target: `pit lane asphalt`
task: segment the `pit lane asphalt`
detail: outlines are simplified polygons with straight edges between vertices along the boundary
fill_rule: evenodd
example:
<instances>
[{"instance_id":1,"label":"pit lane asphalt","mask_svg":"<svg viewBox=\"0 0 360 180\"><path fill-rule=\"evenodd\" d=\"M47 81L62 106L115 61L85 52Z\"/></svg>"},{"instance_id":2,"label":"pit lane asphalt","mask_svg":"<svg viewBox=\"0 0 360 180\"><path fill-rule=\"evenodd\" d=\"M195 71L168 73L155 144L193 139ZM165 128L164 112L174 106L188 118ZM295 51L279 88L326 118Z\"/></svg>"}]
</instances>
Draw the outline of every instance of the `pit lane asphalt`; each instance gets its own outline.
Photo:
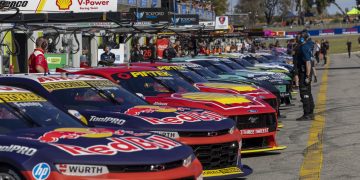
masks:
<instances>
[{"instance_id":1,"label":"pit lane asphalt","mask_svg":"<svg viewBox=\"0 0 360 180\"><path fill-rule=\"evenodd\" d=\"M328 79L326 109L324 113L325 117L325 127L322 140L323 149L322 152L323 157L322 160L321 179L360 179L360 119L360 52L351 56L350 60L345 54L333 55L330 59L330 65L328 69ZM282 151L252 155L243 155L242 162L250 166L255 171L246 178L252 180L267 180L271 179L282 180L294 180L300 178L300 169L304 159L304 155L307 149L307 145L309 137L309 132L312 122L310 121L298 122L294 120L302 115L302 111L299 94L293 102L295 106L282 108L282 113L288 117L281 120L285 126L278 132L277 139L278 144L288 146L288 148ZM322 74L326 66L318 65L318 78L319 82L313 84L313 92L314 98L316 101L320 88Z\"/></svg>"}]
</instances>

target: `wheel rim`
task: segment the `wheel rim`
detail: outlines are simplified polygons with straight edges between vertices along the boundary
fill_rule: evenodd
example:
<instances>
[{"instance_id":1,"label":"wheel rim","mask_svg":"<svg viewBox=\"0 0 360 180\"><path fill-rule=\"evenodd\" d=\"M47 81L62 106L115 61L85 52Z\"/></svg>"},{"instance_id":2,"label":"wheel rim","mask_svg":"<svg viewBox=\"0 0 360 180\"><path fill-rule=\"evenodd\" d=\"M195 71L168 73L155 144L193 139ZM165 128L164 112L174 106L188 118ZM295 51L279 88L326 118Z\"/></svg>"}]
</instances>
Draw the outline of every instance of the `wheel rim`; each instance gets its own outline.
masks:
<instances>
[{"instance_id":1,"label":"wheel rim","mask_svg":"<svg viewBox=\"0 0 360 180\"><path fill-rule=\"evenodd\" d=\"M16 178L14 177L12 177L14 176L8 173L0 173L0 180L16 180Z\"/></svg>"}]
</instances>

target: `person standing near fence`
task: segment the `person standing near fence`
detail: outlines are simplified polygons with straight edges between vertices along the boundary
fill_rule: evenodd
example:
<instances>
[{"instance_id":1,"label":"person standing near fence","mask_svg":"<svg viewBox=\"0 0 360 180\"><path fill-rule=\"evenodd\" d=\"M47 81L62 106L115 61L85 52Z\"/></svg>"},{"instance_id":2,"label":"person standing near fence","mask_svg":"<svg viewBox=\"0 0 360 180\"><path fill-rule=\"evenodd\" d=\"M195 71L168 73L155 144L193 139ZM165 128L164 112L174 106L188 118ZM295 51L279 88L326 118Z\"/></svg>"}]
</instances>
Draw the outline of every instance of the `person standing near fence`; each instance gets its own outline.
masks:
<instances>
[{"instance_id":1,"label":"person standing near fence","mask_svg":"<svg viewBox=\"0 0 360 180\"><path fill-rule=\"evenodd\" d=\"M314 46L314 53L313 51L314 55L314 56L318 65L320 62L320 48L321 46L319 40L316 40Z\"/></svg>"},{"instance_id":2,"label":"person standing near fence","mask_svg":"<svg viewBox=\"0 0 360 180\"><path fill-rule=\"evenodd\" d=\"M351 50L352 42L348 39L346 45L347 45L348 55L350 59L351 57Z\"/></svg>"},{"instance_id":3,"label":"person standing near fence","mask_svg":"<svg viewBox=\"0 0 360 180\"><path fill-rule=\"evenodd\" d=\"M323 56L324 65L327 64L327 56L328 46L325 40L323 38L321 41L321 48L320 48L322 56Z\"/></svg>"}]
</instances>

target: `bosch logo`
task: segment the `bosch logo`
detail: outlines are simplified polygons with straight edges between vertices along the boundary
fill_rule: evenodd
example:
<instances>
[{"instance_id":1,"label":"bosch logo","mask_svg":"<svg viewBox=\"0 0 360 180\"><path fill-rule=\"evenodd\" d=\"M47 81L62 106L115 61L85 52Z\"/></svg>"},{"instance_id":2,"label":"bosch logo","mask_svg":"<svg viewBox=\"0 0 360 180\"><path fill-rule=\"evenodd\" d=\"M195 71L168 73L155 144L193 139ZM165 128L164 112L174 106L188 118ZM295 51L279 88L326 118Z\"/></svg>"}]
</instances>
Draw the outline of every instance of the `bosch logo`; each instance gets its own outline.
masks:
<instances>
[{"instance_id":1,"label":"bosch logo","mask_svg":"<svg viewBox=\"0 0 360 180\"><path fill-rule=\"evenodd\" d=\"M28 1L0 1L0 9L4 8L8 8L12 7L11 8L15 7L17 8L22 7L26 7L28 5Z\"/></svg>"}]
</instances>

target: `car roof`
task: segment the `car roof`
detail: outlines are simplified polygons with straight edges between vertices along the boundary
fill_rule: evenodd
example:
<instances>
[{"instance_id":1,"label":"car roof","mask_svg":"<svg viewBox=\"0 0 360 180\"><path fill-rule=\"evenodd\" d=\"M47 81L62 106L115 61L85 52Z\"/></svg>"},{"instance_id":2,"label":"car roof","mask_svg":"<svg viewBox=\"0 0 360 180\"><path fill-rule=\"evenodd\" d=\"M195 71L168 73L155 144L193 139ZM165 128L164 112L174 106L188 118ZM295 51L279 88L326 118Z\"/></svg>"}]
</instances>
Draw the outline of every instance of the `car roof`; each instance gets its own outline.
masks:
<instances>
[{"instance_id":1,"label":"car roof","mask_svg":"<svg viewBox=\"0 0 360 180\"><path fill-rule=\"evenodd\" d=\"M78 71L80 73L90 73L103 74L112 74L122 72L129 72L146 71L161 71L158 69L153 67L135 66L118 66L116 67L95 68L91 68Z\"/></svg>"},{"instance_id":2,"label":"car roof","mask_svg":"<svg viewBox=\"0 0 360 180\"><path fill-rule=\"evenodd\" d=\"M39 83L52 82L72 81L91 80L108 80L106 79L101 77L88 75L81 75L71 74L59 73L47 75L45 75L42 73L33 73L29 74L12 74L0 76L0 78L22 78L32 80Z\"/></svg>"},{"instance_id":3,"label":"car roof","mask_svg":"<svg viewBox=\"0 0 360 180\"><path fill-rule=\"evenodd\" d=\"M21 92L32 92L27 90L26 90L22 88L14 87L12 86L0 85L0 93L6 93Z\"/></svg>"}]
</instances>

